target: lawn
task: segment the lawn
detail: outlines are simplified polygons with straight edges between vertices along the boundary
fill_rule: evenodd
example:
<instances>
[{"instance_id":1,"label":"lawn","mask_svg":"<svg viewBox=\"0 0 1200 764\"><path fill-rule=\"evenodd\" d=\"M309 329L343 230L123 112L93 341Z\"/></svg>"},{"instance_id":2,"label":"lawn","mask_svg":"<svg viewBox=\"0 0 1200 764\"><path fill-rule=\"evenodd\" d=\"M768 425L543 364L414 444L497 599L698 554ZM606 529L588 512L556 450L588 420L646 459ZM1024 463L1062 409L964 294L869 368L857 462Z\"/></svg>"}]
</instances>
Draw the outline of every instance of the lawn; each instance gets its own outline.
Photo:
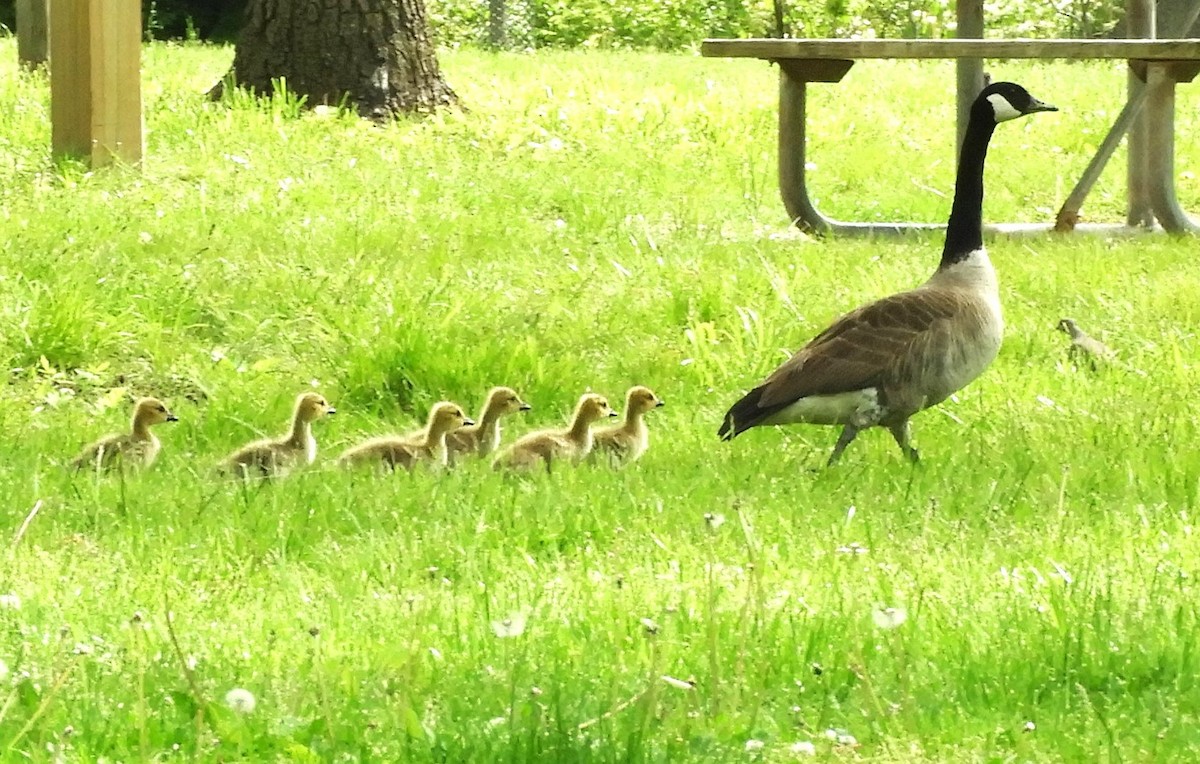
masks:
<instances>
[{"instance_id":1,"label":"lawn","mask_svg":"<svg viewBox=\"0 0 1200 764\"><path fill-rule=\"evenodd\" d=\"M775 184L776 73L764 63L654 54L442 52L442 64L468 109L380 127L345 116L301 112L292 101L208 103L201 94L229 66L230 48L150 44L143 55L147 158L143 168L95 171L49 158L48 88L42 77L17 72L14 40L0 39L0 353L9 372L0 396L0 761L732 761L865 760L883 762L1195 761L1200 756L1196 514L1200 496L1197 240L1163 236L1001 238L991 242L1009 327L993 368L951 400L913 420L923 462L911 467L882 430L862 435L835 469L821 469L837 431L819 427L754 430L728 445L714 437L726 407L841 311L924 280L941 252L938 234L879 241L810 239L790 230ZM953 66L947 62L859 63L842 83L811 88L813 185L824 212L841 218L945 221L953 188ZM363 436L411 428L441 398L477 409L487 386L510 384L535 408L508 421L505 436L561 422L585 389L621 400L632 383L651 385L668 403L651 415L652 449L636 466L620 471L589 467L512 480L476 462L446 474L381 475L332 469L330 457ZM1000 126L989 158L985 220L1050 221L1123 102L1121 65L990 62L993 77L1018 81L1062 110ZM322 450L314 469L274 485L244 487L212 477L212 465L243 441L282 430L296 393L316 387L340 412L315 428ZM83 442L126 425L131 394L161 395L181 420L158 428L164 451L152 471L123 477L70 473L66 464ZM1200 211L1200 99L1180 87L1176 168L1183 207ZM1069 363L1056 322L1068 314L1119 351L1120 361L1094 372ZM1083 209L1087 221L1122 219L1125 159L1120 152Z\"/></svg>"}]
</instances>

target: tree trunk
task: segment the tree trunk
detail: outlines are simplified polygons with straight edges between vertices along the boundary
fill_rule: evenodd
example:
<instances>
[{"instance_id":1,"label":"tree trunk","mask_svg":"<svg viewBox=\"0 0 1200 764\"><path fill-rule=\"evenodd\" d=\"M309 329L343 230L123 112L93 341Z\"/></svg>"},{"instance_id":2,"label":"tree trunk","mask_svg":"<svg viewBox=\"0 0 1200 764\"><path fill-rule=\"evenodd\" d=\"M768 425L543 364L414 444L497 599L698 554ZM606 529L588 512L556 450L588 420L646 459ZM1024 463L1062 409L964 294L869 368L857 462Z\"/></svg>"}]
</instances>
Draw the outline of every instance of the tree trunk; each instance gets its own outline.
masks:
<instances>
[{"instance_id":1,"label":"tree trunk","mask_svg":"<svg viewBox=\"0 0 1200 764\"><path fill-rule=\"evenodd\" d=\"M352 104L361 115L379 119L399 113L431 111L457 102L457 97L441 75L429 33L424 0L248 0L245 24L239 39L231 72L209 92L212 97L219 98L226 80L264 95L273 93L274 81L284 78L288 91L307 97L307 106Z\"/></svg>"}]
</instances>

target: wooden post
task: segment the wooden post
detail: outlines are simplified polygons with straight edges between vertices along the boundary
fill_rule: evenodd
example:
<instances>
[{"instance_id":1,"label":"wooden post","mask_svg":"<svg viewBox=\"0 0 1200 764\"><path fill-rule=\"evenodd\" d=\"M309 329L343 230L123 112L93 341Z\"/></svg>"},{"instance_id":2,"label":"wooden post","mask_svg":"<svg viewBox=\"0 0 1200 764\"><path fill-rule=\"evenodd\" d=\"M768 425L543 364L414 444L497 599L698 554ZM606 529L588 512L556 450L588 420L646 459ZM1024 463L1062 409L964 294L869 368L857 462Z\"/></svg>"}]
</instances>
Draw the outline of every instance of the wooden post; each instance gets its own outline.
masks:
<instances>
[{"instance_id":1,"label":"wooden post","mask_svg":"<svg viewBox=\"0 0 1200 764\"><path fill-rule=\"evenodd\" d=\"M143 146L140 76L141 15L140 0L52 0L50 35L52 148L55 155L83 156L94 166L106 165L116 159L131 164L141 161Z\"/></svg>"},{"instance_id":2,"label":"wooden post","mask_svg":"<svg viewBox=\"0 0 1200 764\"><path fill-rule=\"evenodd\" d=\"M957 87L956 93L957 113L956 148L955 159L956 163L960 154L972 104L983 88L983 61L977 58L959 58L956 63L956 73ZM958 38L971 39L984 38L984 21L983 0L958 0L956 9Z\"/></svg>"},{"instance_id":3,"label":"wooden post","mask_svg":"<svg viewBox=\"0 0 1200 764\"><path fill-rule=\"evenodd\" d=\"M16 0L16 23L18 43L18 60L21 66L27 69L35 69L45 64L48 58L47 38L48 22L47 0Z\"/></svg>"}]
</instances>

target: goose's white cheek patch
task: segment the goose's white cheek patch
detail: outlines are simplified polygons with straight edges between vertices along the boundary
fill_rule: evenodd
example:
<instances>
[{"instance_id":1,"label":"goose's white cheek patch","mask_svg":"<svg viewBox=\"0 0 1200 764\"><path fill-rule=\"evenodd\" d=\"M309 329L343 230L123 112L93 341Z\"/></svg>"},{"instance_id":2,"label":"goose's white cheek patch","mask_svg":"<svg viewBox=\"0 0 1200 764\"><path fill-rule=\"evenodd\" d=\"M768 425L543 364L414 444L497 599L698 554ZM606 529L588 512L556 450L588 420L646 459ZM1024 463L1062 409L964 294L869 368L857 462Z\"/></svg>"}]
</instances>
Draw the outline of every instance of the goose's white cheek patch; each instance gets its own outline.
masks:
<instances>
[{"instance_id":1,"label":"goose's white cheek patch","mask_svg":"<svg viewBox=\"0 0 1200 764\"><path fill-rule=\"evenodd\" d=\"M986 98L991 103L997 124L998 123L1021 117L1022 113L1015 108L1008 100L998 93L993 93Z\"/></svg>"}]
</instances>

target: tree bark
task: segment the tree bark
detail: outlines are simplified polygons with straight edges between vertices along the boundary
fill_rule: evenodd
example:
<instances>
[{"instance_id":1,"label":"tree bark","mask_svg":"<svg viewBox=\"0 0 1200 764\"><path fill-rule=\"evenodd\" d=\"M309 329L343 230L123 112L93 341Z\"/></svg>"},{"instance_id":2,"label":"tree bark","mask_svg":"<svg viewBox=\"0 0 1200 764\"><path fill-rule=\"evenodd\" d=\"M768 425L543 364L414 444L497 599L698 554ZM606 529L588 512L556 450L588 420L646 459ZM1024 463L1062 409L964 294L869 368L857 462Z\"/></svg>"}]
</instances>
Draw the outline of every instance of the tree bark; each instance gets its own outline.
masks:
<instances>
[{"instance_id":1,"label":"tree bark","mask_svg":"<svg viewBox=\"0 0 1200 764\"><path fill-rule=\"evenodd\" d=\"M217 99L228 81L262 95L272 94L277 80L284 79L288 91L307 97L307 106L352 104L361 115L379 119L401 113L426 112L457 103L457 96L442 77L429 33L424 0L249 0L231 71L209 94Z\"/></svg>"}]
</instances>

